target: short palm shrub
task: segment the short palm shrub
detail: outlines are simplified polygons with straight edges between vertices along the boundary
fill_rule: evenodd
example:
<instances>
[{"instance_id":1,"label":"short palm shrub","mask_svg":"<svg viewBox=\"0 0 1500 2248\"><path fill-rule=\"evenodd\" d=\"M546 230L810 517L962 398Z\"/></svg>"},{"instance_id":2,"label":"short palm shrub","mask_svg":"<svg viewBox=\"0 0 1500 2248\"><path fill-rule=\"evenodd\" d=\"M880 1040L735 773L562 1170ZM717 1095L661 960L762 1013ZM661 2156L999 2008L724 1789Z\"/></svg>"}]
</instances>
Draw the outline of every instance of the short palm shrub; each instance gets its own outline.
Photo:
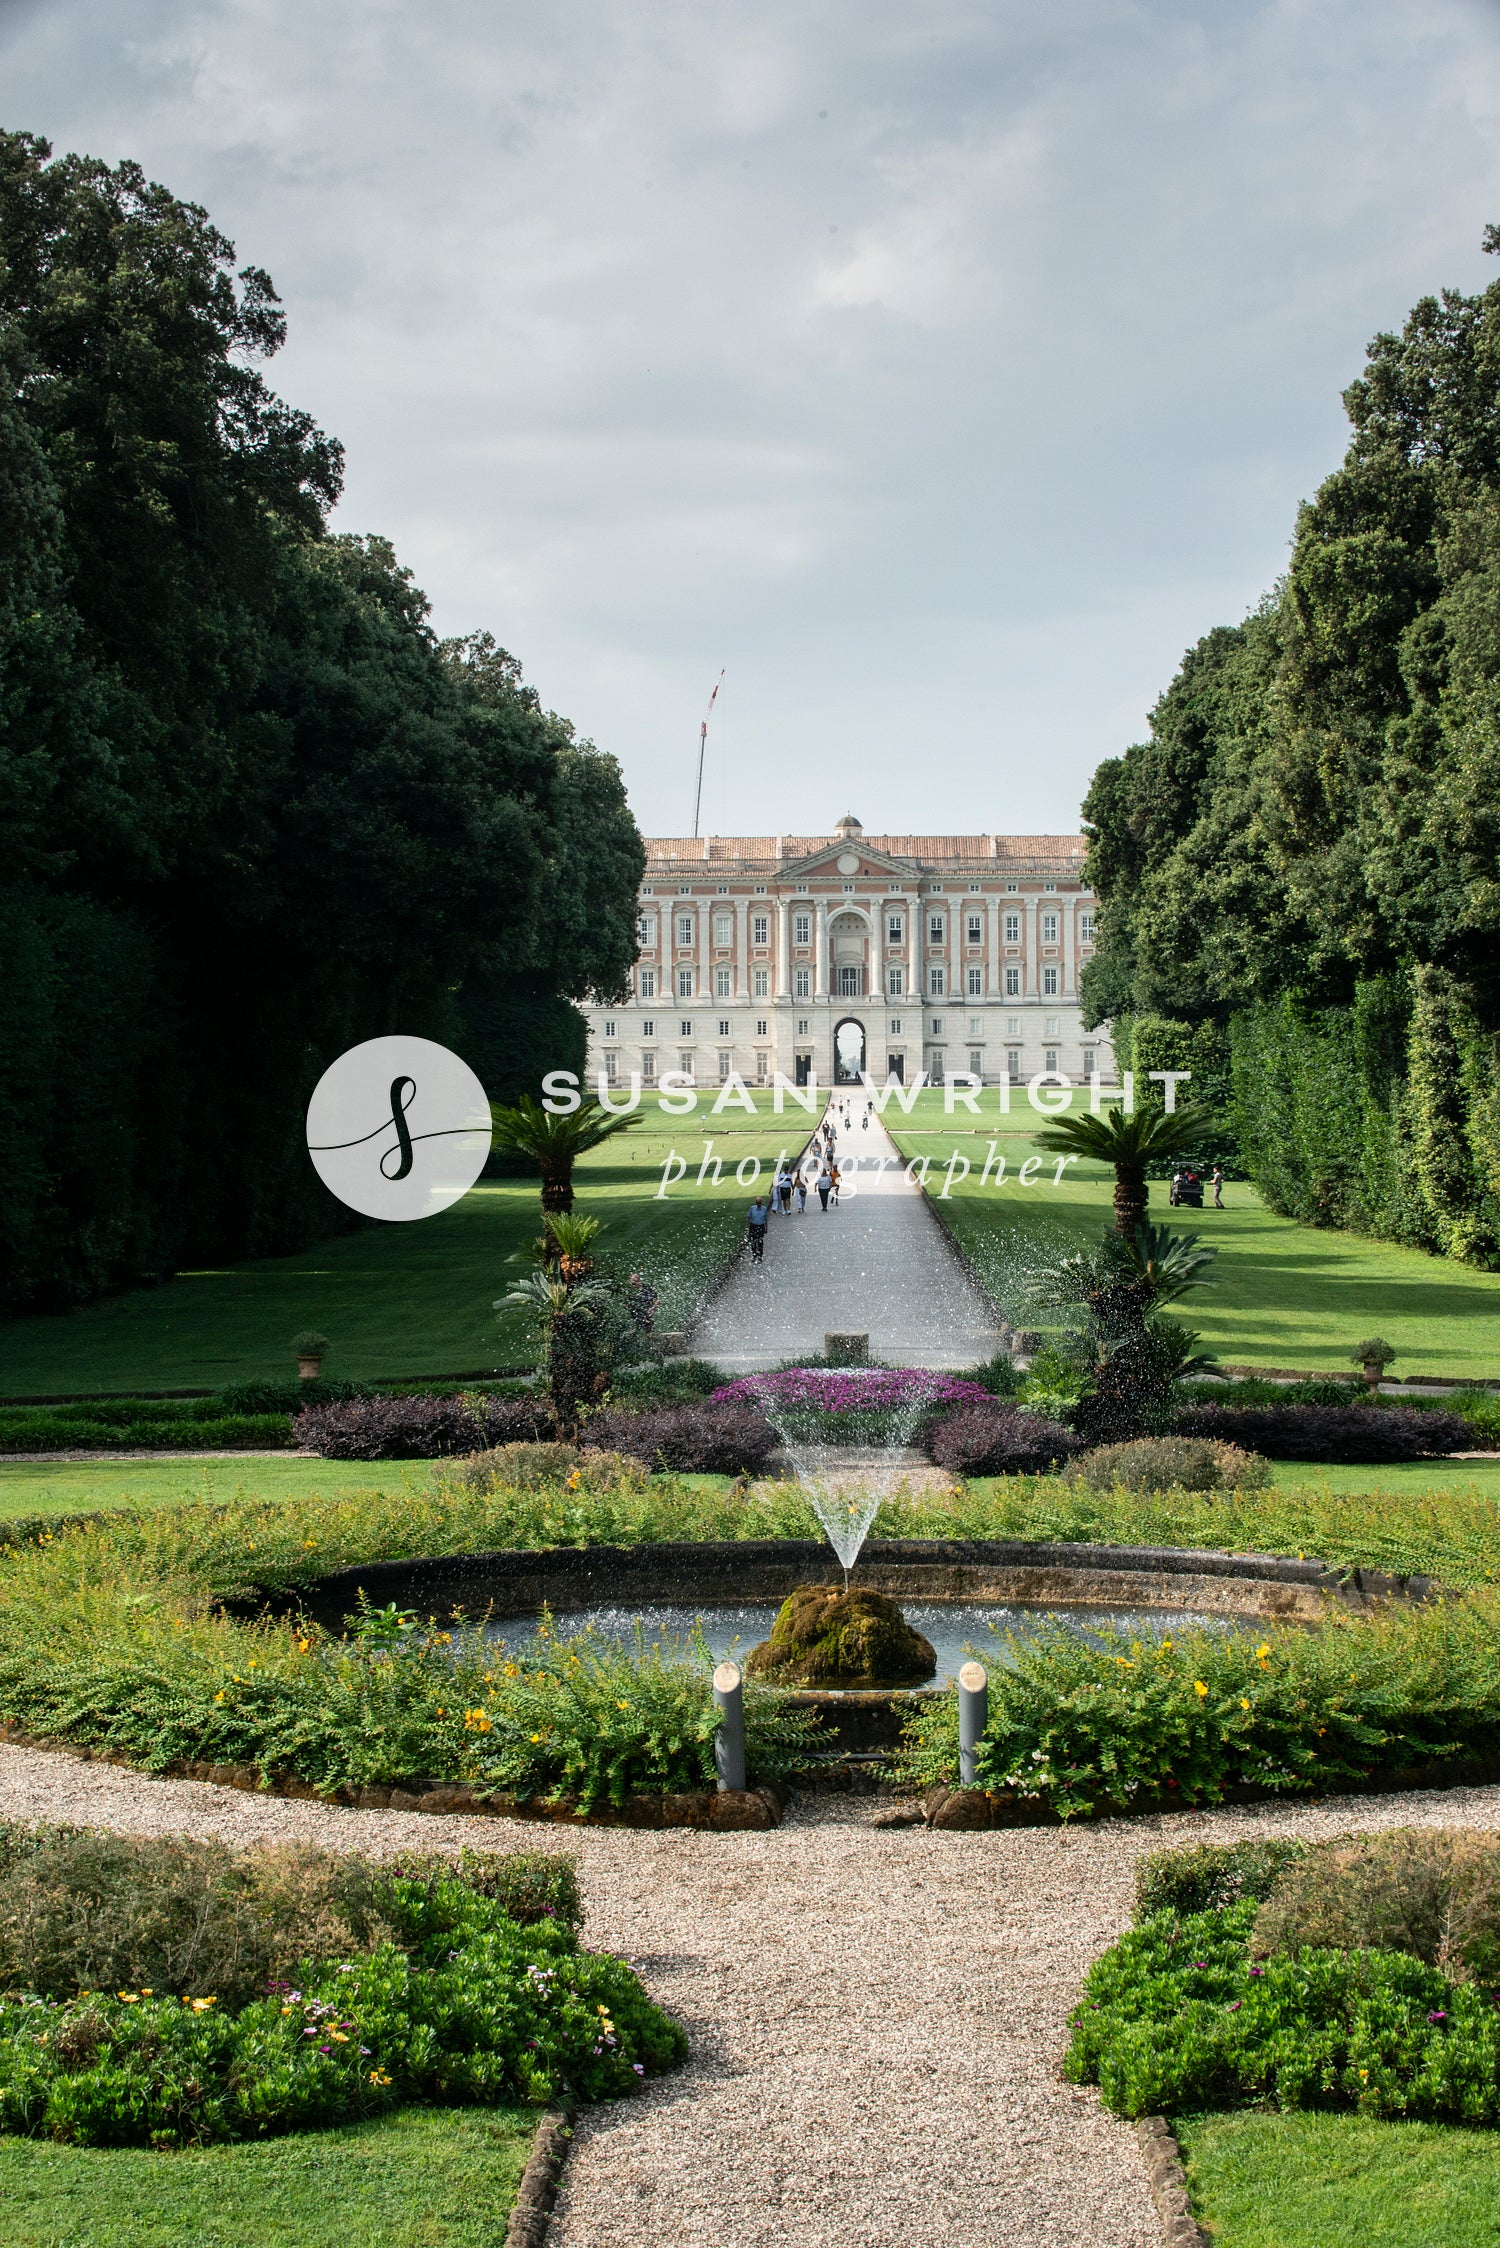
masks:
<instances>
[{"instance_id":1,"label":"short palm shrub","mask_svg":"<svg viewBox=\"0 0 1500 2248\"><path fill-rule=\"evenodd\" d=\"M583 1423L582 1437L585 1447L630 1455L652 1467L662 1467L684 1473L756 1474L777 1447L777 1434L763 1414L746 1404L708 1402L639 1412L608 1406Z\"/></svg>"},{"instance_id":2,"label":"short palm shrub","mask_svg":"<svg viewBox=\"0 0 1500 2248\"><path fill-rule=\"evenodd\" d=\"M474 1879L475 1865L317 1872L304 1866L302 1888L358 1902L354 1943L302 1958L256 1993L206 1989L196 1969L211 1966L213 1945L194 1963L160 1950L167 1977L82 1990L29 1987L0 1999L0 2128L80 2144L177 2146L256 2137L345 2122L409 2101L487 2104L618 2097L683 2058L687 2041L621 1960L582 1951L566 1913L539 1914L526 1925L508 1908L503 1879ZM100 1947L134 1955L142 1931L116 1882ZM182 1860L179 1924L205 1901L202 1865ZM146 1877L161 1916L171 1920L172 1881L158 1849ZM38 1837L32 1855L66 1862L70 1840ZM282 1868L261 1885L262 1896L274 1895ZM295 1911L279 1925L284 1938L300 1923Z\"/></svg>"},{"instance_id":3,"label":"short palm shrub","mask_svg":"<svg viewBox=\"0 0 1500 2248\"><path fill-rule=\"evenodd\" d=\"M1065 2073L1074 2081L1098 2084L1107 2104L1125 2114L1184 2111L1254 2102L1284 2107L1352 2108L1371 2115L1493 2125L1500 2121L1500 2019L1494 1986L1500 1967L1500 1837L1465 1830L1407 1829L1319 1842L1263 1841L1156 1854L1143 1863L1137 1882L1137 1927L1095 1962L1076 2013Z\"/></svg>"},{"instance_id":4,"label":"short palm shrub","mask_svg":"<svg viewBox=\"0 0 1500 2248\"><path fill-rule=\"evenodd\" d=\"M1361 1406L1187 1406L1174 1414L1173 1429L1180 1435L1223 1441L1276 1458L1334 1463L1375 1464L1438 1456L1475 1447L1473 1425L1458 1413L1400 1407Z\"/></svg>"},{"instance_id":5,"label":"short palm shrub","mask_svg":"<svg viewBox=\"0 0 1500 2248\"><path fill-rule=\"evenodd\" d=\"M977 1407L964 1407L932 1422L922 1437L923 1447L935 1464L965 1478L989 1476L1045 1474L1082 1449L1082 1439L1058 1423L993 1401Z\"/></svg>"},{"instance_id":6,"label":"short palm shrub","mask_svg":"<svg viewBox=\"0 0 1500 2248\"><path fill-rule=\"evenodd\" d=\"M1064 1471L1065 1479L1103 1489L1118 1485L1129 1490L1156 1493L1177 1489L1198 1492L1265 1489L1275 1480L1269 1462L1226 1441L1178 1436L1142 1439L1122 1444L1097 1447L1070 1463Z\"/></svg>"}]
</instances>

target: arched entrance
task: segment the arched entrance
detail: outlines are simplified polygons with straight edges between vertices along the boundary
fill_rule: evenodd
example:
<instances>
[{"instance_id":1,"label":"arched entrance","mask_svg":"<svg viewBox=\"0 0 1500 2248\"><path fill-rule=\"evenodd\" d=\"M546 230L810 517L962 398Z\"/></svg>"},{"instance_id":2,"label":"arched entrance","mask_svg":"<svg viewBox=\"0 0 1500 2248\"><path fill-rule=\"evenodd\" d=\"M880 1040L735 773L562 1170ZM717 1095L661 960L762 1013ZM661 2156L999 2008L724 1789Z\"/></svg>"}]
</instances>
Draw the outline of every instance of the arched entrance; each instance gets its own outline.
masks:
<instances>
[{"instance_id":1,"label":"arched entrance","mask_svg":"<svg viewBox=\"0 0 1500 2248\"><path fill-rule=\"evenodd\" d=\"M836 1025L834 1033L834 1081L836 1085L858 1084L866 1067L866 1037L863 1023L853 1018L845 1018Z\"/></svg>"}]
</instances>

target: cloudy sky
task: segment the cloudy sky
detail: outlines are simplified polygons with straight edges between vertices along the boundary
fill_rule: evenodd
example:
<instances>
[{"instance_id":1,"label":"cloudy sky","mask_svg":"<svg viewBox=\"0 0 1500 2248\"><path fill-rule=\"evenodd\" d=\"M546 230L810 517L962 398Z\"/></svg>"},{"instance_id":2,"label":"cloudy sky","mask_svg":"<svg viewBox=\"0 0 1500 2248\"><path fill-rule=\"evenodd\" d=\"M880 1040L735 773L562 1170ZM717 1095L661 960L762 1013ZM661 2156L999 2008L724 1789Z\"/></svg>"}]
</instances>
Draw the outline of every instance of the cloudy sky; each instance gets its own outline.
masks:
<instances>
[{"instance_id":1,"label":"cloudy sky","mask_svg":"<svg viewBox=\"0 0 1500 2248\"><path fill-rule=\"evenodd\" d=\"M520 656L545 701L622 758L639 819L651 833L688 829L699 718L716 674L728 672L710 747L704 825L714 830L823 829L849 807L871 828L1068 830L1094 764L1132 740L1189 642L1245 611L1282 568L1295 507L1342 452L1341 385L1420 293L1494 277L1477 244L1500 207L1500 0L480 0L0 0L3 122L147 171L210 212L281 289L292 332L273 379L348 446L341 528L386 532L429 593L441 631L488 627Z\"/></svg>"}]
</instances>

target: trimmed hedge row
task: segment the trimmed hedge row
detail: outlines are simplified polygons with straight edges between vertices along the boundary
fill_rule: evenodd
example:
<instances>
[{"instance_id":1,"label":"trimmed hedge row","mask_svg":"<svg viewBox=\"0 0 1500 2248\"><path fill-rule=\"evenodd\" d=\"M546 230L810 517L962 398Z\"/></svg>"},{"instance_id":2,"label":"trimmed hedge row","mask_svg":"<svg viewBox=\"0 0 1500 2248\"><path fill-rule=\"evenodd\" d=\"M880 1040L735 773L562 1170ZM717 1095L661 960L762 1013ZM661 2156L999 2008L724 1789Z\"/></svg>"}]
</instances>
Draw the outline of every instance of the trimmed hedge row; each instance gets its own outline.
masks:
<instances>
[{"instance_id":1,"label":"trimmed hedge row","mask_svg":"<svg viewBox=\"0 0 1500 2248\"><path fill-rule=\"evenodd\" d=\"M1348 1464L1375 1464L1418 1459L1476 1448L1473 1424L1457 1413L1401 1407L1299 1405L1279 1407L1194 1406L1175 1415L1174 1433L1226 1442L1276 1458Z\"/></svg>"}]
</instances>

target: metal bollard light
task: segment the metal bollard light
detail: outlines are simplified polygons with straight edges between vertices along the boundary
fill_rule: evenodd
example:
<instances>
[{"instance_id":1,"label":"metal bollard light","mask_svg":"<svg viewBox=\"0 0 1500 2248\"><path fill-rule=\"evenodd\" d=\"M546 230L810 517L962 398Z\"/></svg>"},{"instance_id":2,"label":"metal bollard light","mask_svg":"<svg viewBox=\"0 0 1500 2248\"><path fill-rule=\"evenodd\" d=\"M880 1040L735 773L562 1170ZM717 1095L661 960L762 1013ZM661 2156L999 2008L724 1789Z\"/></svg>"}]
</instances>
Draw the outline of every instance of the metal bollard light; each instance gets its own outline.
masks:
<instances>
[{"instance_id":1,"label":"metal bollard light","mask_svg":"<svg viewBox=\"0 0 1500 2248\"><path fill-rule=\"evenodd\" d=\"M959 1777L962 1788L976 1785L978 1752L987 1721L987 1672L981 1663L971 1660L964 1663L958 1674L959 1734Z\"/></svg>"},{"instance_id":2,"label":"metal bollard light","mask_svg":"<svg viewBox=\"0 0 1500 2248\"><path fill-rule=\"evenodd\" d=\"M715 1734L714 1748L719 1792L744 1792L746 1788L746 1756L742 1676L738 1664L726 1660L716 1668L713 1677L714 1697L722 1716Z\"/></svg>"}]
</instances>

